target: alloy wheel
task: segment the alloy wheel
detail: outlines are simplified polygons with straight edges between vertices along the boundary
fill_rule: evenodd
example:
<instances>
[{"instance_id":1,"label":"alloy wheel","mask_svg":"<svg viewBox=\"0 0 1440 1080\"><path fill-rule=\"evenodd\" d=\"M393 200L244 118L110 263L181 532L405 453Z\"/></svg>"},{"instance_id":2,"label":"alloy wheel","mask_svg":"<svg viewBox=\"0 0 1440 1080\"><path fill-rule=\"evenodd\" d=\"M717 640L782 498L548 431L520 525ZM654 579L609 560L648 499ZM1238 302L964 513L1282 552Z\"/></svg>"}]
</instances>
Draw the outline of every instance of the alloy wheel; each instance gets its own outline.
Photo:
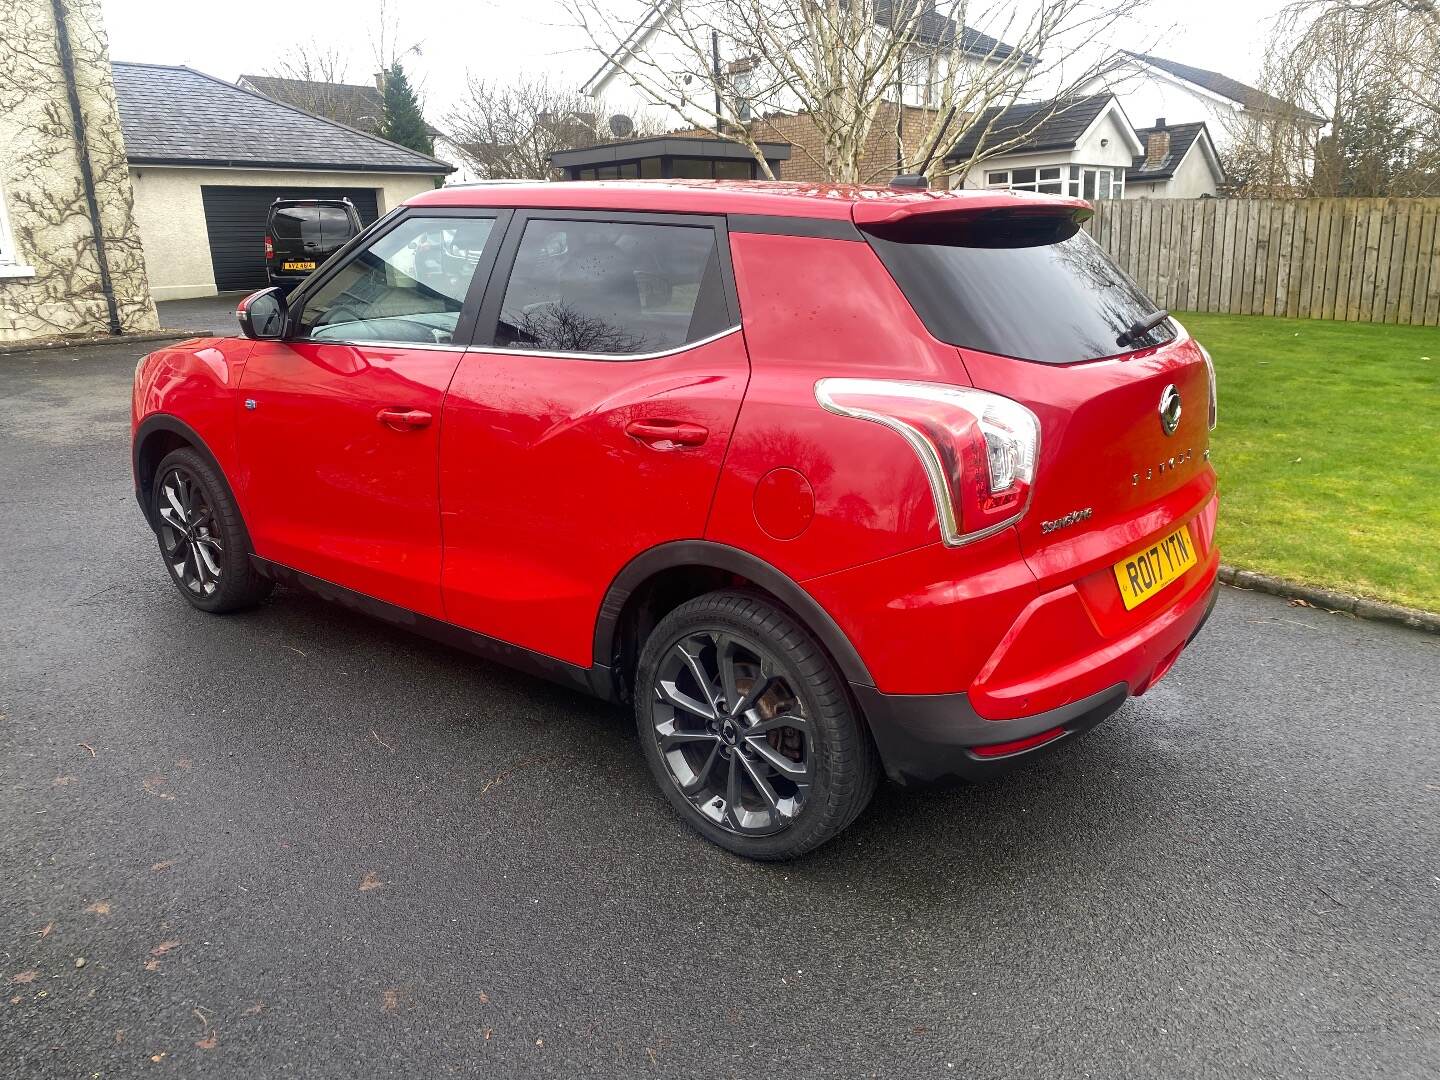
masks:
<instances>
[{"instance_id":1,"label":"alloy wheel","mask_svg":"<svg viewBox=\"0 0 1440 1080\"><path fill-rule=\"evenodd\" d=\"M759 645L728 632L702 631L686 635L671 646L658 664L652 710L653 734L672 782L695 810L722 829L746 836L770 835L789 827L801 813L813 782L814 752L810 723L790 678L773 655Z\"/></svg>"},{"instance_id":2,"label":"alloy wheel","mask_svg":"<svg viewBox=\"0 0 1440 1080\"><path fill-rule=\"evenodd\" d=\"M196 596L209 597L219 589L224 548L213 509L202 485L187 469L170 468L160 480L158 502L159 536L166 560L177 581Z\"/></svg>"}]
</instances>

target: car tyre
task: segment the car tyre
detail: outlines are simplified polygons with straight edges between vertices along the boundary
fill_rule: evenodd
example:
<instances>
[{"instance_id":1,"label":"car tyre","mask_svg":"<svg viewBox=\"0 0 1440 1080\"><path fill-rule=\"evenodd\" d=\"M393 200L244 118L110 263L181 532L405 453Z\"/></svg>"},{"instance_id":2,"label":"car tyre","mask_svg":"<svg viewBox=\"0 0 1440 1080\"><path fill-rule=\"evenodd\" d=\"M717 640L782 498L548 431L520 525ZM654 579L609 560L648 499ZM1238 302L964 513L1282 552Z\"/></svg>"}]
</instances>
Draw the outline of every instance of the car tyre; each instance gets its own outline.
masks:
<instances>
[{"instance_id":1,"label":"car tyre","mask_svg":"<svg viewBox=\"0 0 1440 1080\"><path fill-rule=\"evenodd\" d=\"M784 860L799 856L830 840L853 822L872 797L880 772L877 752L846 685L830 657L795 617L758 594L726 590L695 597L666 614L646 640L638 662L635 695L636 726L648 765L668 800L683 819L710 841L753 860Z\"/></svg>"},{"instance_id":2,"label":"car tyre","mask_svg":"<svg viewBox=\"0 0 1440 1080\"><path fill-rule=\"evenodd\" d=\"M197 609L217 614L241 610L254 606L272 591L273 583L255 571L248 537L238 507L218 470L206 457L188 446L168 453L157 466L151 491L151 520L167 570L182 595Z\"/></svg>"}]
</instances>

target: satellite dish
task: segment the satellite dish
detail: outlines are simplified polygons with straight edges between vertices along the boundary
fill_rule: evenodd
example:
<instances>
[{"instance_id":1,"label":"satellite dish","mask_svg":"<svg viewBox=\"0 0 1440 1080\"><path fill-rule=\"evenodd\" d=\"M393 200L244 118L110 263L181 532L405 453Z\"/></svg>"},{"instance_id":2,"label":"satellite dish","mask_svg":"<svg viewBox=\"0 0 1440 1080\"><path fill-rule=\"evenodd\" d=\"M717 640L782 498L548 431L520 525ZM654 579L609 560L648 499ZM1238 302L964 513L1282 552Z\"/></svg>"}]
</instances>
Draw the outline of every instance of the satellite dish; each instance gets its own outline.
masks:
<instances>
[{"instance_id":1,"label":"satellite dish","mask_svg":"<svg viewBox=\"0 0 1440 1080\"><path fill-rule=\"evenodd\" d=\"M618 138L625 138L634 133L634 123L629 116L622 114L616 114L609 117L608 124L612 134Z\"/></svg>"}]
</instances>

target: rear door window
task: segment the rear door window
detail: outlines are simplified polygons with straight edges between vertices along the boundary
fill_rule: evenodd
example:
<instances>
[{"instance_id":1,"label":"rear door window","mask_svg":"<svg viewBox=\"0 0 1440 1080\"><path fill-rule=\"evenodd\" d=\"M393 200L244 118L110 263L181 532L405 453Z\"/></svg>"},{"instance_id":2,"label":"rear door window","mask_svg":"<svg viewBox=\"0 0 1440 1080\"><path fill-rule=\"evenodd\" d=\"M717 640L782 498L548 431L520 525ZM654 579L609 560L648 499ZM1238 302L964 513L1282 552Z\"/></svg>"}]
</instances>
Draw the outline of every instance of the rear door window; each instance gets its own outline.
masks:
<instances>
[{"instance_id":1,"label":"rear door window","mask_svg":"<svg viewBox=\"0 0 1440 1080\"><path fill-rule=\"evenodd\" d=\"M569 220L531 219L526 223L504 293L495 338L496 347L542 352L625 356L670 351L727 329L730 323L714 228L710 227Z\"/></svg>"},{"instance_id":2,"label":"rear door window","mask_svg":"<svg viewBox=\"0 0 1440 1080\"><path fill-rule=\"evenodd\" d=\"M1121 342L1127 330L1160 310L1088 235L1067 218L1028 218L1004 213L944 224L910 224L890 232L866 235L930 333L946 343L1015 358L1061 364L1112 356L1169 341L1175 336L1174 324L1167 320L1147 333Z\"/></svg>"},{"instance_id":3,"label":"rear door window","mask_svg":"<svg viewBox=\"0 0 1440 1080\"><path fill-rule=\"evenodd\" d=\"M344 207L323 206L316 209L320 224L323 246L328 250L336 250L358 232L352 222L348 211Z\"/></svg>"}]
</instances>

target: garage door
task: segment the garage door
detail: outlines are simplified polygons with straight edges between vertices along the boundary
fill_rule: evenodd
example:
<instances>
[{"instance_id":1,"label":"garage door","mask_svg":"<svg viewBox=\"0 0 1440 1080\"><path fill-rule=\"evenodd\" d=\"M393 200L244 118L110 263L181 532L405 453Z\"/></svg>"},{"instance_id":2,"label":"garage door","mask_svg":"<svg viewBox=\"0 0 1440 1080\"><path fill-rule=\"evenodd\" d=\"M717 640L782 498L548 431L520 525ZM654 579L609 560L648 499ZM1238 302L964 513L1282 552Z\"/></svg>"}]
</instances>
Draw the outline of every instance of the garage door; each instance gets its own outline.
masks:
<instances>
[{"instance_id":1,"label":"garage door","mask_svg":"<svg viewBox=\"0 0 1440 1080\"><path fill-rule=\"evenodd\" d=\"M349 198L355 206L363 223L368 226L378 217L376 191L372 188L333 188L202 186L201 191L215 281L220 291L264 288L267 284L263 248L264 230L270 205L277 198Z\"/></svg>"}]
</instances>

